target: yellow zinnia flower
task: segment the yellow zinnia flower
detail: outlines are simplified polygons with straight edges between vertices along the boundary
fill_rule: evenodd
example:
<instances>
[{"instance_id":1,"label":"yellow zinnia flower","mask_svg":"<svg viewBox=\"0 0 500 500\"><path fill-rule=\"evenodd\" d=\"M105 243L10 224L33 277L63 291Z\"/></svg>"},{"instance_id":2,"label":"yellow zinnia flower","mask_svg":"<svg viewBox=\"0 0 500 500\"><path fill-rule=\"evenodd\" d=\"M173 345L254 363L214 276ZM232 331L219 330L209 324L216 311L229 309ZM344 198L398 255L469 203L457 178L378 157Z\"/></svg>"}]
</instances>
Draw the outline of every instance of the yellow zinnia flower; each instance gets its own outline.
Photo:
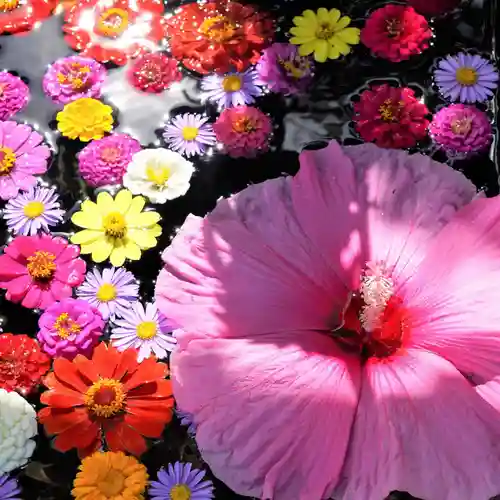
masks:
<instances>
[{"instance_id":1,"label":"yellow zinnia flower","mask_svg":"<svg viewBox=\"0 0 500 500\"><path fill-rule=\"evenodd\" d=\"M161 233L161 228L157 223L160 219L160 215L153 211L142 212L146 200L141 196L132 197L131 191L123 189L114 198L107 192L100 192L95 203L89 200L82 202L81 209L72 216L72 222L76 225L85 229L74 234L71 238L72 243L80 245L82 254L91 254L93 262L102 262L109 258L112 265L117 267L122 266L126 258L133 260L140 260L142 250L155 247L157 243L156 239Z\"/></svg>"},{"instance_id":2,"label":"yellow zinnia flower","mask_svg":"<svg viewBox=\"0 0 500 500\"><path fill-rule=\"evenodd\" d=\"M57 113L57 126L61 134L71 139L78 139L82 141L87 142L93 139L99 139L103 137L105 133L112 130L114 120L112 114L112 108L96 99L90 98L80 98L65 105L62 111Z\"/></svg>"},{"instance_id":3,"label":"yellow zinnia flower","mask_svg":"<svg viewBox=\"0 0 500 500\"><path fill-rule=\"evenodd\" d=\"M359 43L360 37L360 29L349 27L351 20L348 16L342 16L339 10L334 8L329 11L325 8L321 8L315 13L309 9L304 11L301 16L294 17L293 21L296 26L290 29L290 33L295 36L291 38L290 42L295 45L299 45L299 54L305 56L314 53L314 57L317 62L324 62L328 59L335 59L339 58L341 54L346 56L351 50L350 45L355 45Z\"/></svg>"},{"instance_id":4,"label":"yellow zinnia flower","mask_svg":"<svg viewBox=\"0 0 500 500\"><path fill-rule=\"evenodd\" d=\"M142 500L148 481L148 475L145 467L136 458L126 455L122 452L97 452L87 458L83 459L73 484L72 496L77 500L109 500L113 499L128 500Z\"/></svg>"}]
</instances>

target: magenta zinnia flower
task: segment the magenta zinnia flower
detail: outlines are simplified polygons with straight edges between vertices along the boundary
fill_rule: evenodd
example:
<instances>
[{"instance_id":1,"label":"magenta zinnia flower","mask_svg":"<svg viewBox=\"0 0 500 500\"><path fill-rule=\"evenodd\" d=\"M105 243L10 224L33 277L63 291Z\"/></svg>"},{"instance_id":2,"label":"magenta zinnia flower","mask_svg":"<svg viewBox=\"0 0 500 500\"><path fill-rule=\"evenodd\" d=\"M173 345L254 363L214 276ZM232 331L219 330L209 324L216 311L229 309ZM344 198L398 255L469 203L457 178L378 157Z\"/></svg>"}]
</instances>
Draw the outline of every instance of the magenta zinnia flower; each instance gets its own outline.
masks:
<instances>
[{"instance_id":1,"label":"magenta zinnia flower","mask_svg":"<svg viewBox=\"0 0 500 500\"><path fill-rule=\"evenodd\" d=\"M477 198L475 188L462 174L427 157L382 149L370 144L343 148L333 141L325 150L302 152L299 174L253 185L228 200L220 201L213 213L204 218L190 216L162 256L166 264L157 281L156 296L160 310L179 324L178 347L171 358L173 388L179 407L192 414L198 426L196 438L201 453L214 474L239 494L276 500L334 498L338 500L381 500L397 489L425 499L477 500L490 498L500 491L498 436L500 432L500 309L496 301L500 274L500 198Z\"/></svg>"},{"instance_id":2,"label":"magenta zinnia flower","mask_svg":"<svg viewBox=\"0 0 500 500\"><path fill-rule=\"evenodd\" d=\"M4 121L10 118L25 107L28 102L30 95L29 87L19 77L15 76L8 72L4 71L0 73L0 120Z\"/></svg>"}]
</instances>

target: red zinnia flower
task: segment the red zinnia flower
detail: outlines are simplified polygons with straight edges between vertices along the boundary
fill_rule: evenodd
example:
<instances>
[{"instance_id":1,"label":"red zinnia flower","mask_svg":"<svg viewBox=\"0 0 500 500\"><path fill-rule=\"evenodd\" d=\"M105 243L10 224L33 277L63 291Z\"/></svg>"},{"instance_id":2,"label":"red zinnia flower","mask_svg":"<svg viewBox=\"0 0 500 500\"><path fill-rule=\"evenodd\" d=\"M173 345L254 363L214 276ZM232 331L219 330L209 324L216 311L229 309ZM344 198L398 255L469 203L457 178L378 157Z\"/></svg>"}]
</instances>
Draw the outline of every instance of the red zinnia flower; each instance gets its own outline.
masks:
<instances>
[{"instance_id":1,"label":"red zinnia flower","mask_svg":"<svg viewBox=\"0 0 500 500\"><path fill-rule=\"evenodd\" d=\"M438 15L452 10L459 6L462 0L407 0L407 2L419 12L423 14L430 15Z\"/></svg>"},{"instance_id":2,"label":"red zinnia flower","mask_svg":"<svg viewBox=\"0 0 500 500\"><path fill-rule=\"evenodd\" d=\"M416 12L413 8L400 5L389 4L374 11L367 19L364 27L361 31L361 42L366 46L377 56L396 62L408 59L413 55L419 54L429 46L429 41L433 34L425 18Z\"/></svg>"},{"instance_id":3,"label":"red zinnia flower","mask_svg":"<svg viewBox=\"0 0 500 500\"><path fill-rule=\"evenodd\" d=\"M250 65L256 63L260 56L261 50L271 43L273 34L273 21L265 14L259 13L251 6L227 0L203 4L193 3L183 6L178 13L168 21L167 34L170 38L170 47L172 55L183 63L187 68L202 74L213 72L243 71Z\"/></svg>"},{"instance_id":4,"label":"red zinnia flower","mask_svg":"<svg viewBox=\"0 0 500 500\"><path fill-rule=\"evenodd\" d=\"M65 24L63 29L66 34L65 39L69 45L83 55L94 59L100 62L110 62L124 66L129 58L134 58L144 53L153 51L165 35L165 20L163 16L164 9L162 0L115 0L110 3L102 0L81 0L68 9L65 15Z\"/></svg>"},{"instance_id":5,"label":"red zinnia flower","mask_svg":"<svg viewBox=\"0 0 500 500\"><path fill-rule=\"evenodd\" d=\"M385 148L407 148L415 146L418 141L426 138L429 121L426 117L429 113L428 108L415 97L414 91L408 88L397 88L384 84L365 91L361 94L359 102L354 105L355 115L354 119L356 128L362 139L368 142L374 142L379 146Z\"/></svg>"},{"instance_id":6,"label":"red zinnia flower","mask_svg":"<svg viewBox=\"0 0 500 500\"><path fill-rule=\"evenodd\" d=\"M102 343L94 350L91 360L79 354L72 362L60 357L55 360L53 372L48 375L43 382L50 389L42 395L41 402L49 406L39 411L38 418L48 434L57 435L54 445L61 453L76 447L80 455L85 456L100 448L104 437L107 447L112 451L126 451L135 455L141 455L147 449L144 437L159 438L166 424L171 421L173 404L171 381L164 378L169 374L167 364L157 362L152 356L138 364L136 349L130 349L120 352L112 346Z\"/></svg>"},{"instance_id":7,"label":"red zinnia flower","mask_svg":"<svg viewBox=\"0 0 500 500\"><path fill-rule=\"evenodd\" d=\"M33 28L36 23L50 16L52 12L58 4L58 0L29 0L25 1L19 0L0 0L0 34L9 33L15 33L29 31Z\"/></svg>"},{"instance_id":8,"label":"red zinnia flower","mask_svg":"<svg viewBox=\"0 0 500 500\"><path fill-rule=\"evenodd\" d=\"M42 376L46 374L50 367L50 357L40 350L40 346L34 339L22 334L15 335L8 333L0 334L0 388L10 391L17 391L26 396L34 387L40 383Z\"/></svg>"},{"instance_id":9,"label":"red zinnia flower","mask_svg":"<svg viewBox=\"0 0 500 500\"><path fill-rule=\"evenodd\" d=\"M135 60L127 72L127 76L131 84L140 91L158 94L169 88L173 83L182 80L182 74L179 70L177 61L161 53L155 53L153 54L146 54Z\"/></svg>"}]
</instances>

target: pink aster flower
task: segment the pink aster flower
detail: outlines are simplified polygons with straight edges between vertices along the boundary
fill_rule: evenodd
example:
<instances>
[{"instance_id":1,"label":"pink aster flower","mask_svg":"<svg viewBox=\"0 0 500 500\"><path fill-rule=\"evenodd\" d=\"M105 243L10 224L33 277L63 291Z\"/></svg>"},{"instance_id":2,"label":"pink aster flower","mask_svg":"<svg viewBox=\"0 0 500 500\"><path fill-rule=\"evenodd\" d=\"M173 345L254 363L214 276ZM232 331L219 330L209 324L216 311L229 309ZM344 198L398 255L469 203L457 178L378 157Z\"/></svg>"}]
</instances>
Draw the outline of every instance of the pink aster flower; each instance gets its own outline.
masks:
<instances>
[{"instance_id":1,"label":"pink aster flower","mask_svg":"<svg viewBox=\"0 0 500 500\"><path fill-rule=\"evenodd\" d=\"M23 82L21 78L15 76L8 72L4 71L0 73L0 120L7 120L25 107L28 102L30 94L28 85Z\"/></svg>"},{"instance_id":2,"label":"pink aster flower","mask_svg":"<svg viewBox=\"0 0 500 500\"><path fill-rule=\"evenodd\" d=\"M0 257L0 288L6 289L6 298L12 302L21 303L24 307L45 309L54 302L71 296L73 288L83 282L86 268L85 262L79 257L80 251L78 246L69 244L64 238L51 236L48 233L36 236L19 236L15 238L4 248L4 252Z\"/></svg>"},{"instance_id":3,"label":"pink aster flower","mask_svg":"<svg viewBox=\"0 0 500 500\"><path fill-rule=\"evenodd\" d=\"M46 144L42 144L44 137L29 126L10 121L0 122L0 199L7 200L15 196L21 189L26 190L36 183L34 175L46 173L51 150Z\"/></svg>"},{"instance_id":4,"label":"pink aster flower","mask_svg":"<svg viewBox=\"0 0 500 500\"><path fill-rule=\"evenodd\" d=\"M255 156L260 152L264 152L268 150L269 146L269 141L272 130L272 123L270 118L257 108L249 106L237 106L237 107L225 109L218 118L213 127L218 141L222 142L225 152L230 156L235 157L251 157Z\"/></svg>"},{"instance_id":5,"label":"pink aster flower","mask_svg":"<svg viewBox=\"0 0 500 500\"><path fill-rule=\"evenodd\" d=\"M79 152L77 156L80 174L85 181L92 187L96 187L113 184L120 184L133 155L141 149L141 145L138 141L127 134L120 134L112 134L101 139L91 141L88 145Z\"/></svg>"},{"instance_id":6,"label":"pink aster flower","mask_svg":"<svg viewBox=\"0 0 500 500\"><path fill-rule=\"evenodd\" d=\"M39 328L37 338L43 350L52 357L61 357L72 360L78 353L90 358L94 348L98 343L104 327L104 321L99 311L84 300L68 298L49 306L40 317L38 322Z\"/></svg>"},{"instance_id":7,"label":"pink aster flower","mask_svg":"<svg viewBox=\"0 0 500 500\"><path fill-rule=\"evenodd\" d=\"M302 152L299 174L253 185L228 200L220 201L213 213L204 218L190 216L162 257L166 264L157 281L156 296L160 311L179 324L178 347L171 358L173 387L178 406L192 415L197 425L196 439L201 453L214 474L239 494L276 500L304 499L381 500L397 489L425 499L482 500L500 493L500 448L500 310L497 299L500 270L500 198L477 198L475 188L462 174L427 157L367 144L343 148L333 141L326 149Z\"/></svg>"}]
</instances>

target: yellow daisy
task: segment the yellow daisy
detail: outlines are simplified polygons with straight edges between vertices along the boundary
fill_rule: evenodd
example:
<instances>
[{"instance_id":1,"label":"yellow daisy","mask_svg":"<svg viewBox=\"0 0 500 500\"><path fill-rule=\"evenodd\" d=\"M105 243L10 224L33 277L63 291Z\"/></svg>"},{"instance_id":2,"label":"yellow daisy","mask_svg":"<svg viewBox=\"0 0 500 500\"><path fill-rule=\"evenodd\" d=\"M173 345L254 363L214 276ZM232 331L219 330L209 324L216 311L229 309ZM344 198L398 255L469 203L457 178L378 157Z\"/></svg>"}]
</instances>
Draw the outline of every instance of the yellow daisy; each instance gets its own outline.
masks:
<instances>
[{"instance_id":1,"label":"yellow daisy","mask_svg":"<svg viewBox=\"0 0 500 500\"><path fill-rule=\"evenodd\" d=\"M112 114L112 108L96 99L90 98L80 98L65 105L62 111L58 112L56 117L58 130L65 136L71 139L78 139L82 141L87 142L93 139L99 139L103 137L105 133L112 130L114 120Z\"/></svg>"},{"instance_id":2,"label":"yellow daisy","mask_svg":"<svg viewBox=\"0 0 500 500\"><path fill-rule=\"evenodd\" d=\"M328 59L336 59L343 55L347 55L351 50L350 45L355 45L359 43L360 37L360 31L358 28L348 27L352 19L347 16L342 16L339 10L334 8L328 11L326 8L321 8L315 13L309 9L304 11L301 16L294 17L293 21L296 26L290 29L290 32L293 36L290 41L292 44L299 45L299 55L306 56L314 53L314 57L317 62L324 62Z\"/></svg>"},{"instance_id":3,"label":"yellow daisy","mask_svg":"<svg viewBox=\"0 0 500 500\"><path fill-rule=\"evenodd\" d=\"M121 452L97 452L87 458L83 459L73 484L72 496L77 500L142 500L148 483L148 475L145 467L136 458L128 456Z\"/></svg>"},{"instance_id":4,"label":"yellow daisy","mask_svg":"<svg viewBox=\"0 0 500 500\"><path fill-rule=\"evenodd\" d=\"M71 236L71 242L80 245L82 254L91 254L93 262L102 262L109 258L112 265L117 267L122 266L126 258L133 260L140 260L142 250L155 247L157 243L157 238L161 233L161 228L157 223L160 219L160 215L153 211L142 211L146 200L141 196L132 197L131 192L125 189L119 192L114 199L108 192L100 192L95 203L89 200L82 202L81 209L72 216L72 223L85 229Z\"/></svg>"}]
</instances>

